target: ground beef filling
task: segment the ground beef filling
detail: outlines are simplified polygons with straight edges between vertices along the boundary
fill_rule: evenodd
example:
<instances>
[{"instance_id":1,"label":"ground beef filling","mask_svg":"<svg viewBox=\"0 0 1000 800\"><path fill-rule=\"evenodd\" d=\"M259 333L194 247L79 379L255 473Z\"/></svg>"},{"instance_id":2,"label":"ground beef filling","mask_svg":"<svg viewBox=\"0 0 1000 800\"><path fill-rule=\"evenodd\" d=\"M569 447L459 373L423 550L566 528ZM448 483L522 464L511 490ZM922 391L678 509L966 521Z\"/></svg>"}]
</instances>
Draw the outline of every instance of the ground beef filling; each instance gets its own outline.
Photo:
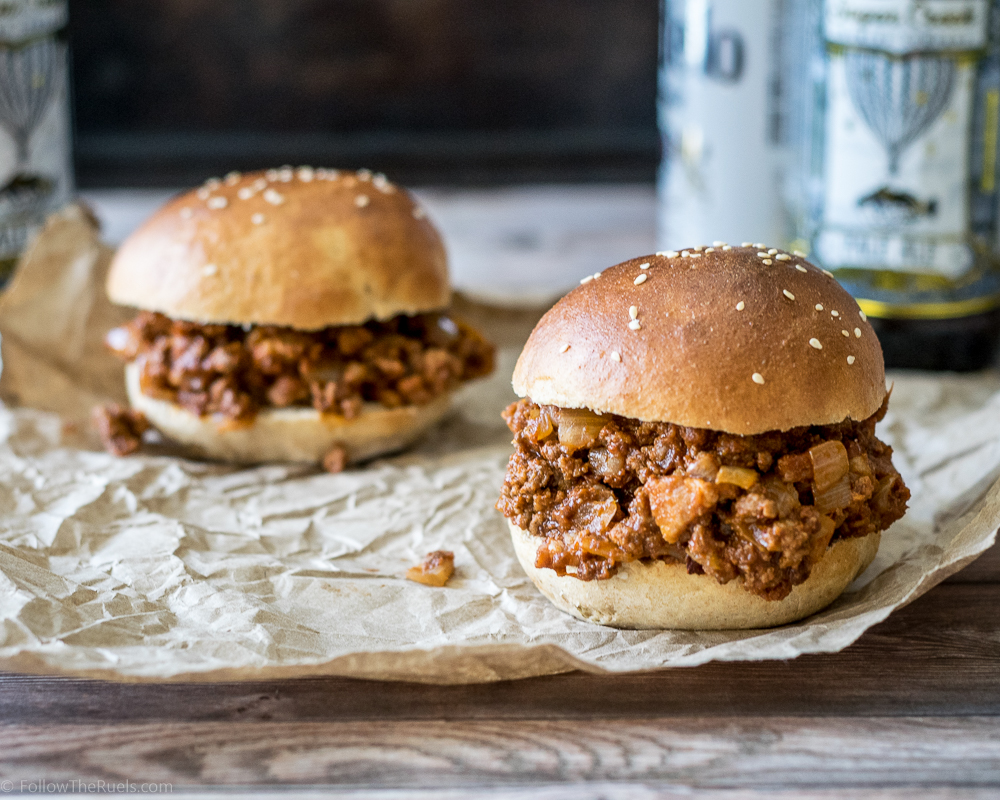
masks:
<instances>
[{"instance_id":1,"label":"ground beef filling","mask_svg":"<svg viewBox=\"0 0 1000 800\"><path fill-rule=\"evenodd\" d=\"M495 350L476 330L441 313L396 317L388 321L304 331L285 327L200 324L172 319L159 313L141 312L133 321L108 333L107 345L126 361L136 361L140 371L140 389L146 395L175 403L197 415L213 415L249 423L261 409L309 405L321 412L352 418L359 414L365 402L376 402L388 408L425 404L467 380L491 373Z\"/></svg>"},{"instance_id":2,"label":"ground beef filling","mask_svg":"<svg viewBox=\"0 0 1000 800\"><path fill-rule=\"evenodd\" d=\"M497 508L517 526L540 538L535 565L586 580L611 578L622 564L641 558L686 564L688 572L708 574L722 584L741 576L747 591L769 600L780 600L806 579L833 539L866 536L883 530L903 515L910 494L891 462L892 449L875 437L875 423L884 416L886 406L864 421L741 436L663 423L648 423L617 416L537 405L526 398L509 406L503 415L514 436L514 448Z\"/></svg>"}]
</instances>

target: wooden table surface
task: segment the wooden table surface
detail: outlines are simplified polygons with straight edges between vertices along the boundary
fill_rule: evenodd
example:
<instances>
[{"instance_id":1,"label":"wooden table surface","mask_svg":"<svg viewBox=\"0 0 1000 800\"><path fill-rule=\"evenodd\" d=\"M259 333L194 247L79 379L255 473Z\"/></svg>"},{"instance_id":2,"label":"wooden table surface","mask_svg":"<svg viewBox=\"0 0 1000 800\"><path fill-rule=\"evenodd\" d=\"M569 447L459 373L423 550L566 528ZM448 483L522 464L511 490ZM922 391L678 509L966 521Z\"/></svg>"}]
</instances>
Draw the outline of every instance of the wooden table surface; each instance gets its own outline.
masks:
<instances>
[{"instance_id":1,"label":"wooden table surface","mask_svg":"<svg viewBox=\"0 0 1000 800\"><path fill-rule=\"evenodd\" d=\"M910 797L919 786L924 797L995 797L1000 792L1000 549L996 546L972 565L876 627L843 652L775 662L714 663L694 668L612 677L575 673L499 684L447 687L328 678L220 684L130 684L0 674L0 791L36 788L39 781L93 781L171 784L173 794L184 796L201 788L252 787L260 793L292 784L311 795L321 786L359 797L487 797L598 798L683 796L736 798L781 796L824 797Z\"/></svg>"}]
</instances>

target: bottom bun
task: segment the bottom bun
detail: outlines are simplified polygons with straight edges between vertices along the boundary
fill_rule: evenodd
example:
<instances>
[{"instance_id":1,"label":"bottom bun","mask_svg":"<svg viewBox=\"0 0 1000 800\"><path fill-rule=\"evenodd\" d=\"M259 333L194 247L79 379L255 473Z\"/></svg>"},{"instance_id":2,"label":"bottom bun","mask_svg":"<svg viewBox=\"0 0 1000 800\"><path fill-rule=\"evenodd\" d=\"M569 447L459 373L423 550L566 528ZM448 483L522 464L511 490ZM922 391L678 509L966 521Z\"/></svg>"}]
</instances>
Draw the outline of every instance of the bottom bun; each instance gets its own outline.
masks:
<instances>
[{"instance_id":1,"label":"bottom bun","mask_svg":"<svg viewBox=\"0 0 1000 800\"><path fill-rule=\"evenodd\" d=\"M653 561L633 561L623 565L611 579L584 581L571 576L560 576L552 569L536 567L534 563L540 540L508 522L517 556L524 570L541 592L559 608L585 621L619 628L640 629L721 630L774 627L801 619L831 604L873 560L880 542L880 534L837 540L813 569L809 578L781 601L767 601L746 591L740 578L723 585L705 574L689 574L684 565Z\"/></svg>"},{"instance_id":2,"label":"bottom bun","mask_svg":"<svg viewBox=\"0 0 1000 800\"><path fill-rule=\"evenodd\" d=\"M335 415L322 414L313 408L295 407L266 409L259 412L252 423L244 427L221 427L210 417L201 417L173 403L147 396L140 391L138 367L133 363L126 366L126 386L132 407L144 413L150 423L171 440L183 444L199 455L212 459L242 463L259 463L276 461L318 463L331 448L338 445L346 450L349 461L356 462L403 449L414 442L448 412L452 395L445 394L424 405L390 409L376 404L366 404L359 416L349 420Z\"/></svg>"}]
</instances>

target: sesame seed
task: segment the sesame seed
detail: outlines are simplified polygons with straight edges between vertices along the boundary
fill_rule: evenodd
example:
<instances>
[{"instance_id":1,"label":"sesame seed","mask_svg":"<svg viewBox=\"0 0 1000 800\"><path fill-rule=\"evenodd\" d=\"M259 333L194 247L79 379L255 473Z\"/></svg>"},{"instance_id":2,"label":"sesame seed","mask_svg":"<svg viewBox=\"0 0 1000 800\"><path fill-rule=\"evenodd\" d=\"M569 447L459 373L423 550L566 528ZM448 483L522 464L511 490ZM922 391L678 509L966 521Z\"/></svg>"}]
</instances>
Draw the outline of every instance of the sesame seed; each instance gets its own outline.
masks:
<instances>
[{"instance_id":1,"label":"sesame seed","mask_svg":"<svg viewBox=\"0 0 1000 800\"><path fill-rule=\"evenodd\" d=\"M791 292L786 289L785 288L782 292L784 296L791 300L795 300L795 296Z\"/></svg>"},{"instance_id":2,"label":"sesame seed","mask_svg":"<svg viewBox=\"0 0 1000 800\"><path fill-rule=\"evenodd\" d=\"M703 250L704 250L704 246L697 246L692 248L694 251L699 252Z\"/></svg>"},{"instance_id":3,"label":"sesame seed","mask_svg":"<svg viewBox=\"0 0 1000 800\"><path fill-rule=\"evenodd\" d=\"M580 280L580 284L582 285L587 283L593 280L593 275L587 275L587 276Z\"/></svg>"},{"instance_id":4,"label":"sesame seed","mask_svg":"<svg viewBox=\"0 0 1000 800\"><path fill-rule=\"evenodd\" d=\"M729 245L725 245L722 249L724 251L729 251L733 248Z\"/></svg>"},{"instance_id":5,"label":"sesame seed","mask_svg":"<svg viewBox=\"0 0 1000 800\"><path fill-rule=\"evenodd\" d=\"M641 274L634 279L634 285L640 285L646 281L648 277L646 274Z\"/></svg>"},{"instance_id":6,"label":"sesame seed","mask_svg":"<svg viewBox=\"0 0 1000 800\"><path fill-rule=\"evenodd\" d=\"M267 181L277 181L279 177L279 172L275 169L268 169L265 173L265 177Z\"/></svg>"},{"instance_id":7,"label":"sesame seed","mask_svg":"<svg viewBox=\"0 0 1000 800\"><path fill-rule=\"evenodd\" d=\"M228 204L227 198L220 196L210 197L207 203L208 208L213 209L220 209L225 208Z\"/></svg>"},{"instance_id":8,"label":"sesame seed","mask_svg":"<svg viewBox=\"0 0 1000 800\"><path fill-rule=\"evenodd\" d=\"M748 247L752 246L753 243L751 242L742 242L741 245L741 247Z\"/></svg>"},{"instance_id":9,"label":"sesame seed","mask_svg":"<svg viewBox=\"0 0 1000 800\"><path fill-rule=\"evenodd\" d=\"M754 372L751 377L752 381L760 385L764 385L765 381L764 377L759 373Z\"/></svg>"},{"instance_id":10,"label":"sesame seed","mask_svg":"<svg viewBox=\"0 0 1000 800\"><path fill-rule=\"evenodd\" d=\"M767 249L767 248L766 244L762 243L754 243L754 245L752 245L758 249Z\"/></svg>"},{"instance_id":11,"label":"sesame seed","mask_svg":"<svg viewBox=\"0 0 1000 800\"><path fill-rule=\"evenodd\" d=\"M212 276L216 274L218 270L217 266L214 264L206 264L202 269L202 273L206 276Z\"/></svg>"},{"instance_id":12,"label":"sesame seed","mask_svg":"<svg viewBox=\"0 0 1000 800\"><path fill-rule=\"evenodd\" d=\"M768 254L767 252L761 251L762 252L757 252L757 256L761 258L765 258L769 255Z\"/></svg>"},{"instance_id":13,"label":"sesame seed","mask_svg":"<svg viewBox=\"0 0 1000 800\"><path fill-rule=\"evenodd\" d=\"M182 219L189 219L193 216L193 212L191 208L185 207L180 209L179 214Z\"/></svg>"},{"instance_id":14,"label":"sesame seed","mask_svg":"<svg viewBox=\"0 0 1000 800\"><path fill-rule=\"evenodd\" d=\"M355 197L354 203L357 207L362 208L368 206L370 202L370 198L366 195L361 194Z\"/></svg>"},{"instance_id":15,"label":"sesame seed","mask_svg":"<svg viewBox=\"0 0 1000 800\"><path fill-rule=\"evenodd\" d=\"M286 200L282 195L273 189L266 189L263 194L263 199L267 202L274 205L281 205Z\"/></svg>"},{"instance_id":16,"label":"sesame seed","mask_svg":"<svg viewBox=\"0 0 1000 800\"><path fill-rule=\"evenodd\" d=\"M367 169L360 169L355 172L357 178L363 181L369 181L372 177L372 172Z\"/></svg>"},{"instance_id":17,"label":"sesame seed","mask_svg":"<svg viewBox=\"0 0 1000 800\"><path fill-rule=\"evenodd\" d=\"M766 258L762 260L763 265L771 266L773 263L772 259Z\"/></svg>"},{"instance_id":18,"label":"sesame seed","mask_svg":"<svg viewBox=\"0 0 1000 800\"><path fill-rule=\"evenodd\" d=\"M679 256L679 253L676 251L668 251L664 253L664 255L669 258L675 258Z\"/></svg>"},{"instance_id":19,"label":"sesame seed","mask_svg":"<svg viewBox=\"0 0 1000 800\"><path fill-rule=\"evenodd\" d=\"M567 352L570 348L570 344L568 343L564 343L561 347L559 351L561 353L563 353Z\"/></svg>"},{"instance_id":20,"label":"sesame seed","mask_svg":"<svg viewBox=\"0 0 1000 800\"><path fill-rule=\"evenodd\" d=\"M265 218L264 214L260 213L256 213L251 216L251 222L255 225L260 225L265 222Z\"/></svg>"},{"instance_id":21,"label":"sesame seed","mask_svg":"<svg viewBox=\"0 0 1000 800\"><path fill-rule=\"evenodd\" d=\"M210 190L204 187L197 189L196 195L199 199L203 200L207 200L210 195Z\"/></svg>"},{"instance_id":22,"label":"sesame seed","mask_svg":"<svg viewBox=\"0 0 1000 800\"><path fill-rule=\"evenodd\" d=\"M252 188L256 191L261 191L267 187L268 181L264 178L259 178L252 183Z\"/></svg>"},{"instance_id":23,"label":"sesame seed","mask_svg":"<svg viewBox=\"0 0 1000 800\"><path fill-rule=\"evenodd\" d=\"M621 355L616 351L612 351L610 355L611 359L617 362L621 362L622 360Z\"/></svg>"},{"instance_id":24,"label":"sesame seed","mask_svg":"<svg viewBox=\"0 0 1000 800\"><path fill-rule=\"evenodd\" d=\"M294 173L293 169L289 166L284 166L279 172L278 178L280 182L286 183L290 182L294 178Z\"/></svg>"},{"instance_id":25,"label":"sesame seed","mask_svg":"<svg viewBox=\"0 0 1000 800\"><path fill-rule=\"evenodd\" d=\"M740 311L744 310L745 306L745 302L741 300L737 303L736 308L737 311Z\"/></svg>"},{"instance_id":26,"label":"sesame seed","mask_svg":"<svg viewBox=\"0 0 1000 800\"><path fill-rule=\"evenodd\" d=\"M840 316L838 311L834 310L831 310L831 315L836 318Z\"/></svg>"},{"instance_id":27,"label":"sesame seed","mask_svg":"<svg viewBox=\"0 0 1000 800\"><path fill-rule=\"evenodd\" d=\"M822 350L822 344L818 339L814 338L809 338L809 345L814 348L818 350Z\"/></svg>"},{"instance_id":28,"label":"sesame seed","mask_svg":"<svg viewBox=\"0 0 1000 800\"><path fill-rule=\"evenodd\" d=\"M721 247L726 245L727 243L724 241L717 240L712 242L712 246L715 247Z\"/></svg>"},{"instance_id":29,"label":"sesame seed","mask_svg":"<svg viewBox=\"0 0 1000 800\"><path fill-rule=\"evenodd\" d=\"M775 256L776 260L783 261L790 261L792 257L785 253L780 253Z\"/></svg>"},{"instance_id":30,"label":"sesame seed","mask_svg":"<svg viewBox=\"0 0 1000 800\"><path fill-rule=\"evenodd\" d=\"M634 320L638 317L638 310L637 306L633 305L629 309L629 314L630 318Z\"/></svg>"},{"instance_id":31,"label":"sesame seed","mask_svg":"<svg viewBox=\"0 0 1000 800\"><path fill-rule=\"evenodd\" d=\"M774 248L772 248L768 250L768 254L773 256L777 254L778 250Z\"/></svg>"},{"instance_id":32,"label":"sesame seed","mask_svg":"<svg viewBox=\"0 0 1000 800\"><path fill-rule=\"evenodd\" d=\"M384 174L380 173L374 176L373 183L380 191L386 194L390 194L395 191L395 187L388 180Z\"/></svg>"},{"instance_id":33,"label":"sesame seed","mask_svg":"<svg viewBox=\"0 0 1000 800\"><path fill-rule=\"evenodd\" d=\"M645 270L647 270L650 266L650 262L646 262L639 265L640 269Z\"/></svg>"},{"instance_id":34,"label":"sesame seed","mask_svg":"<svg viewBox=\"0 0 1000 800\"><path fill-rule=\"evenodd\" d=\"M602 273L602 272L599 271L593 274L594 279L596 279L600 277Z\"/></svg>"},{"instance_id":35,"label":"sesame seed","mask_svg":"<svg viewBox=\"0 0 1000 800\"><path fill-rule=\"evenodd\" d=\"M691 255L689 251L686 250L681 252L680 256L684 258L686 258L690 256Z\"/></svg>"},{"instance_id":36,"label":"sesame seed","mask_svg":"<svg viewBox=\"0 0 1000 800\"><path fill-rule=\"evenodd\" d=\"M852 366L855 362L855 356L851 355L847 356L847 363Z\"/></svg>"},{"instance_id":37,"label":"sesame seed","mask_svg":"<svg viewBox=\"0 0 1000 800\"><path fill-rule=\"evenodd\" d=\"M855 327L854 331L856 338L860 338L861 336L861 332L860 328Z\"/></svg>"},{"instance_id":38,"label":"sesame seed","mask_svg":"<svg viewBox=\"0 0 1000 800\"><path fill-rule=\"evenodd\" d=\"M628 326L632 331L637 331L641 328L641 324L638 319L634 319L629 322Z\"/></svg>"},{"instance_id":39,"label":"sesame seed","mask_svg":"<svg viewBox=\"0 0 1000 800\"><path fill-rule=\"evenodd\" d=\"M807 257L807 254L799 250L793 250L793 255L797 256L798 257L803 258Z\"/></svg>"},{"instance_id":40,"label":"sesame seed","mask_svg":"<svg viewBox=\"0 0 1000 800\"><path fill-rule=\"evenodd\" d=\"M807 269L801 265L800 264L796 264L795 266L796 270L803 273L807 273Z\"/></svg>"},{"instance_id":41,"label":"sesame seed","mask_svg":"<svg viewBox=\"0 0 1000 800\"><path fill-rule=\"evenodd\" d=\"M693 258L698 258L702 257L702 253L691 253L690 257Z\"/></svg>"},{"instance_id":42,"label":"sesame seed","mask_svg":"<svg viewBox=\"0 0 1000 800\"><path fill-rule=\"evenodd\" d=\"M426 215L425 211L421 206L416 206L413 211L413 217L417 219L423 219Z\"/></svg>"},{"instance_id":43,"label":"sesame seed","mask_svg":"<svg viewBox=\"0 0 1000 800\"><path fill-rule=\"evenodd\" d=\"M250 187L241 187L237 192L238 199L245 200L250 199L255 194L254 190Z\"/></svg>"},{"instance_id":44,"label":"sesame seed","mask_svg":"<svg viewBox=\"0 0 1000 800\"><path fill-rule=\"evenodd\" d=\"M224 180L227 185L232 185L236 184L240 180L242 176L239 171L231 171L225 176Z\"/></svg>"},{"instance_id":45,"label":"sesame seed","mask_svg":"<svg viewBox=\"0 0 1000 800\"><path fill-rule=\"evenodd\" d=\"M867 320L867 317L864 311L859 311L859 315L862 320L865 321Z\"/></svg>"},{"instance_id":46,"label":"sesame seed","mask_svg":"<svg viewBox=\"0 0 1000 800\"><path fill-rule=\"evenodd\" d=\"M300 181L307 183L312 182L315 177L315 172L311 167L303 166L298 169L297 176Z\"/></svg>"},{"instance_id":47,"label":"sesame seed","mask_svg":"<svg viewBox=\"0 0 1000 800\"><path fill-rule=\"evenodd\" d=\"M715 248L713 247L709 247L705 249L705 254L707 254L715 252Z\"/></svg>"},{"instance_id":48,"label":"sesame seed","mask_svg":"<svg viewBox=\"0 0 1000 800\"><path fill-rule=\"evenodd\" d=\"M213 177L206 180L204 184L204 187L210 190L213 190L217 188L221 185L220 179Z\"/></svg>"},{"instance_id":49,"label":"sesame seed","mask_svg":"<svg viewBox=\"0 0 1000 800\"><path fill-rule=\"evenodd\" d=\"M819 311L823 311L825 307L821 304L816 304L815 306L815 310Z\"/></svg>"},{"instance_id":50,"label":"sesame seed","mask_svg":"<svg viewBox=\"0 0 1000 800\"><path fill-rule=\"evenodd\" d=\"M847 337L848 339L850 336L850 335L849 331L845 330L842 330L841 332L843 336Z\"/></svg>"},{"instance_id":51,"label":"sesame seed","mask_svg":"<svg viewBox=\"0 0 1000 800\"><path fill-rule=\"evenodd\" d=\"M821 271L826 275L831 278L835 277L831 271L824 269Z\"/></svg>"}]
</instances>

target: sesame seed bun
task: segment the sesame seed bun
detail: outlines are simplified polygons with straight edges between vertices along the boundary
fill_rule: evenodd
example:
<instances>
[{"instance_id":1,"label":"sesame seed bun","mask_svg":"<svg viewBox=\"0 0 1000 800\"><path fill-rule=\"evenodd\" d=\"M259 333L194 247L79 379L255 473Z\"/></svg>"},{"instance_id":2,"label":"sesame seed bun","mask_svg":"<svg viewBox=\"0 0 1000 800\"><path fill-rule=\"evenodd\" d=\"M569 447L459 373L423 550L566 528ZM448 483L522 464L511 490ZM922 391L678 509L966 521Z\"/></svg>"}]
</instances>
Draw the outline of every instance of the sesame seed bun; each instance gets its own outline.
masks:
<instances>
[{"instance_id":1,"label":"sesame seed bun","mask_svg":"<svg viewBox=\"0 0 1000 800\"><path fill-rule=\"evenodd\" d=\"M126 366L126 385L132 407L142 412L157 429L172 440L189 448L192 453L216 460L247 464L276 461L285 462L320 463L333 446L344 447L349 462L358 462L406 448L446 415L450 407L453 393L444 393L425 405L390 408L366 402L360 415L351 419L319 412L307 407L265 408L257 414L252 424L245 426L220 425L210 417L201 417L173 403L147 396L140 391L138 366L132 363Z\"/></svg>"},{"instance_id":2,"label":"sesame seed bun","mask_svg":"<svg viewBox=\"0 0 1000 800\"><path fill-rule=\"evenodd\" d=\"M806 617L826 607L842 594L849 584L868 567L876 555L880 541L880 534L835 541L804 583L794 587L787 597L779 601L768 601L746 592L740 578L721 585L708 575L688 574L683 564L635 561L622 565L617 574L606 580L583 581L570 576L561 577L551 569L534 567L537 538L508 522L517 557L526 573L541 592L558 608L582 620L619 628L642 629L713 630L765 628L786 624Z\"/></svg>"},{"instance_id":3,"label":"sesame seed bun","mask_svg":"<svg viewBox=\"0 0 1000 800\"><path fill-rule=\"evenodd\" d=\"M170 201L141 226L118 250L110 269L106 288L112 301L199 323L268 324L311 330L439 309L448 305L450 291L445 252L439 234L407 192L370 173L286 168L217 179Z\"/></svg>"},{"instance_id":4,"label":"sesame seed bun","mask_svg":"<svg viewBox=\"0 0 1000 800\"><path fill-rule=\"evenodd\" d=\"M755 247L719 247L639 257L602 271L566 295L538 322L515 367L513 390L537 403L607 412L645 421L660 421L745 435L868 418L878 410L886 394L883 357L876 335L853 298L830 275L799 256Z\"/></svg>"}]
</instances>

